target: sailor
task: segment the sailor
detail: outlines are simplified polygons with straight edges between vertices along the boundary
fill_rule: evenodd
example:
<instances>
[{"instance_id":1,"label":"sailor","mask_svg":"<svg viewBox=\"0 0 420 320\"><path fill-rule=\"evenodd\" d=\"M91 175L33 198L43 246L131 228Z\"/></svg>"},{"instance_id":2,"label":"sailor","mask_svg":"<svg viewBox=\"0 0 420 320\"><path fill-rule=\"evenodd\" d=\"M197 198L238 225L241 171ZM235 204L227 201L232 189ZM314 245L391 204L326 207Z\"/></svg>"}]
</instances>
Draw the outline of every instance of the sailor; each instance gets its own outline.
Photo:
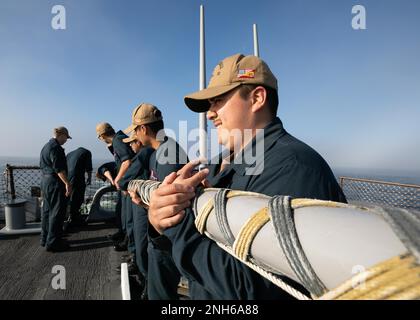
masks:
<instances>
[{"instance_id":1,"label":"sailor","mask_svg":"<svg viewBox=\"0 0 420 320\"><path fill-rule=\"evenodd\" d=\"M121 216L116 218L119 229L118 233L111 236L112 238L116 238L120 241L115 244L114 249L117 251L124 251L128 249L132 254L135 250L134 243L129 241L130 237L132 240L133 229L133 225L131 211L131 202L130 198L123 194L121 194L119 183L131 164L131 159L133 158L134 154L129 145L123 142L123 139L128 138L120 129L117 133L109 123L104 122L97 124L96 129L97 137L106 144L109 150L114 156L115 161L117 168L117 175L113 181L115 186L118 191L118 197L121 202Z\"/></svg>"},{"instance_id":2,"label":"sailor","mask_svg":"<svg viewBox=\"0 0 420 320\"><path fill-rule=\"evenodd\" d=\"M132 119L132 125L125 130L126 133L135 132L137 139L145 146L149 146L155 150L151 156L149 162L150 180L163 181L170 173L177 172L188 161L185 151L180 147L176 141L165 135L163 119L161 111L155 106L144 102L133 110ZM177 289L180 279L180 275L173 261L171 253L171 242L164 236L159 235L153 228L148 228L148 278L147 282L148 292L148 298L152 300L173 300L178 299ZM139 204L138 200L135 203Z\"/></svg>"},{"instance_id":3,"label":"sailor","mask_svg":"<svg viewBox=\"0 0 420 320\"><path fill-rule=\"evenodd\" d=\"M266 63L257 57L237 54L225 59L216 66L207 89L185 96L185 103L193 112L207 112L207 118L216 126L219 142L230 152L226 158L222 154L217 161L211 161L209 168L196 173L191 173L196 163L190 163L177 173L167 177L163 185L152 193L149 211L149 220L156 230L169 238L172 243L172 252L174 260L180 272L190 280L190 291L192 299L287 299L292 297L223 250L213 241L199 233L194 224L194 215L187 201L192 198L191 187L195 188L208 173L204 186L257 192L271 196L276 195L288 195L301 198L313 198L343 202L347 201L326 161L313 149L287 132L277 115L278 101L278 93L277 80ZM260 159L256 157L255 163L247 163L260 142L264 142ZM291 280L285 279L293 286L305 292L304 288ZM247 129L251 129L252 135L248 139L244 133ZM263 130L257 134L257 128Z\"/></svg>"},{"instance_id":4,"label":"sailor","mask_svg":"<svg viewBox=\"0 0 420 320\"><path fill-rule=\"evenodd\" d=\"M43 198L42 216L41 223L42 227L41 232L41 246L45 246L47 251L54 252L63 251L69 248L68 243L62 239L63 227L66 212L67 202L66 197L69 197L72 192L72 187L67 177L67 164L64 149L61 147L71 138L66 127L58 127L53 130L53 137L42 149L40 155L40 166L42 174L41 187Z\"/></svg>"},{"instance_id":5,"label":"sailor","mask_svg":"<svg viewBox=\"0 0 420 320\"><path fill-rule=\"evenodd\" d=\"M80 147L67 154L68 178L73 188L73 191L70 198L70 214L69 218L70 222L70 226L76 226L85 224L85 220L81 217L80 210L81 206L84 201L86 186L91 184L92 174L92 155L90 151L82 147Z\"/></svg>"},{"instance_id":6,"label":"sailor","mask_svg":"<svg viewBox=\"0 0 420 320\"><path fill-rule=\"evenodd\" d=\"M147 236L148 224L148 218L146 209L131 202L132 207L133 221L133 233L135 248L135 253L128 265L129 273L138 276L138 280L142 289L142 299L145 299L147 295L146 283L148 266L148 256L147 252L148 240ZM132 164L120 182L120 188L126 192L128 185L131 180L138 179L148 180L150 176L149 165L150 156L154 151L154 149L150 147L144 147L133 132L129 138L123 139L123 142L129 143L135 155L132 159Z\"/></svg>"},{"instance_id":7,"label":"sailor","mask_svg":"<svg viewBox=\"0 0 420 320\"><path fill-rule=\"evenodd\" d=\"M117 174L116 171L116 163L114 162L107 162L98 167L96 175L96 177L104 182L107 181L112 185L114 185L114 180Z\"/></svg>"},{"instance_id":8,"label":"sailor","mask_svg":"<svg viewBox=\"0 0 420 320\"><path fill-rule=\"evenodd\" d=\"M105 163L98 167L96 174L97 179L101 180L104 182L108 181L113 187L114 183L114 180L117 174L117 167L115 161L111 161L113 162L109 162ZM122 205L120 196L118 196L115 210L115 214L119 222L120 220L121 222L121 207ZM118 232L113 234L109 235L108 236L109 239L115 242L117 242L121 240L121 234L119 230Z\"/></svg>"}]
</instances>

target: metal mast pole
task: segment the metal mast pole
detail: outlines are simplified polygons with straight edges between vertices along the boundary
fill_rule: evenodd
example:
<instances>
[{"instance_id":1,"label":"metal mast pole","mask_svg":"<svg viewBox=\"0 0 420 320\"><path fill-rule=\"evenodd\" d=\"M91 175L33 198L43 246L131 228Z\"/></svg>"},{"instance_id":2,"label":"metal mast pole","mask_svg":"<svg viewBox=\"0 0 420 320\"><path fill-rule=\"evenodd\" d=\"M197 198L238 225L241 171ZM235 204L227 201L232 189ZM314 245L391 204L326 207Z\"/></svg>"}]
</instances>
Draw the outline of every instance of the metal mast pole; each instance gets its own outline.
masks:
<instances>
[{"instance_id":1,"label":"metal mast pole","mask_svg":"<svg viewBox=\"0 0 420 320\"><path fill-rule=\"evenodd\" d=\"M253 32L254 48L254 56L259 57L259 45L258 40L257 25L255 24L253 24Z\"/></svg>"},{"instance_id":2,"label":"metal mast pole","mask_svg":"<svg viewBox=\"0 0 420 320\"><path fill-rule=\"evenodd\" d=\"M206 79L205 56L205 51L204 16L204 6L200 4L200 57L199 64L200 62L199 73L199 90L205 89L206 85ZM199 127L200 131L199 140L199 147L200 157L207 159L207 125L206 112L204 112L199 114ZM204 165L200 165L200 169L205 167Z\"/></svg>"}]
</instances>

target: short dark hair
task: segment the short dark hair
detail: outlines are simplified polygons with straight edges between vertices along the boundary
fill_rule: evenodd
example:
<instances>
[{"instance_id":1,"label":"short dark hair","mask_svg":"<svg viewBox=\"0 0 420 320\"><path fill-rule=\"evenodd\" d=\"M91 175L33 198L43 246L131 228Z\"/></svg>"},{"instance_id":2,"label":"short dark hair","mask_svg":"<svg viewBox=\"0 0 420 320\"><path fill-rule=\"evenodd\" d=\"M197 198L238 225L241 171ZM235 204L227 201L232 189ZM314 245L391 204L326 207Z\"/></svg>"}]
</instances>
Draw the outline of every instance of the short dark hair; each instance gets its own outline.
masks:
<instances>
[{"instance_id":1,"label":"short dark hair","mask_svg":"<svg viewBox=\"0 0 420 320\"><path fill-rule=\"evenodd\" d=\"M279 103L278 94L277 90L269 87L263 86L266 89L267 93L267 104L271 114L274 118L277 114L278 106ZM260 85L252 84L244 84L239 87L239 93L242 99L247 99L249 95L255 88L259 86Z\"/></svg>"},{"instance_id":2,"label":"short dark hair","mask_svg":"<svg viewBox=\"0 0 420 320\"><path fill-rule=\"evenodd\" d=\"M146 126L151 130L153 134L157 134L160 130L164 129L164 124L163 120L159 120L159 121L147 124L144 125Z\"/></svg>"},{"instance_id":3,"label":"short dark hair","mask_svg":"<svg viewBox=\"0 0 420 320\"><path fill-rule=\"evenodd\" d=\"M105 132L102 135L109 137L114 136L115 134L115 130L111 127L109 128L107 128Z\"/></svg>"}]
</instances>

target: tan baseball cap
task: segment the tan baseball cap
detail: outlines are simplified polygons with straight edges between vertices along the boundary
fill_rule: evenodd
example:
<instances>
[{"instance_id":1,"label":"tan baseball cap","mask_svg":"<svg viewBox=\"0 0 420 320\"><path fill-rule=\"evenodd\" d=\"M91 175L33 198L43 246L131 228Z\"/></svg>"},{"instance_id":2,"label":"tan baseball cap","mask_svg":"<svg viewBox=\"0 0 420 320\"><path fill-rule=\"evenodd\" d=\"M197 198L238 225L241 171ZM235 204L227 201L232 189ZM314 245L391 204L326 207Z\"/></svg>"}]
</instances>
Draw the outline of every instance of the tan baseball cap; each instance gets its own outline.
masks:
<instances>
[{"instance_id":1,"label":"tan baseball cap","mask_svg":"<svg viewBox=\"0 0 420 320\"><path fill-rule=\"evenodd\" d=\"M132 133L130 136L122 140L125 143L130 143L137 140L137 138L135 134L136 133Z\"/></svg>"},{"instance_id":2,"label":"tan baseball cap","mask_svg":"<svg viewBox=\"0 0 420 320\"><path fill-rule=\"evenodd\" d=\"M103 122L96 125L96 131L98 139L102 134L103 134L112 130L113 130L113 128L110 124L106 122Z\"/></svg>"},{"instance_id":3,"label":"tan baseball cap","mask_svg":"<svg viewBox=\"0 0 420 320\"><path fill-rule=\"evenodd\" d=\"M60 135L66 135L68 139L72 139L72 137L70 136L67 128L63 126L59 126L61 127L54 128L53 133L55 137L59 136Z\"/></svg>"},{"instance_id":4,"label":"tan baseball cap","mask_svg":"<svg viewBox=\"0 0 420 320\"><path fill-rule=\"evenodd\" d=\"M265 86L278 90L277 80L266 63L258 57L250 55L245 57L243 54L236 54L226 58L217 65L214 70L208 86L208 88L202 90L185 96L184 100L186 105L194 112L206 112L210 107L209 99L219 96L243 84L255 84Z\"/></svg>"},{"instance_id":5,"label":"tan baseball cap","mask_svg":"<svg viewBox=\"0 0 420 320\"><path fill-rule=\"evenodd\" d=\"M157 107L151 104L147 103L142 103L133 110L132 115L132 123L129 127L124 130L124 133L128 134L136 129L137 126L141 125L148 124L163 120L161 112Z\"/></svg>"}]
</instances>

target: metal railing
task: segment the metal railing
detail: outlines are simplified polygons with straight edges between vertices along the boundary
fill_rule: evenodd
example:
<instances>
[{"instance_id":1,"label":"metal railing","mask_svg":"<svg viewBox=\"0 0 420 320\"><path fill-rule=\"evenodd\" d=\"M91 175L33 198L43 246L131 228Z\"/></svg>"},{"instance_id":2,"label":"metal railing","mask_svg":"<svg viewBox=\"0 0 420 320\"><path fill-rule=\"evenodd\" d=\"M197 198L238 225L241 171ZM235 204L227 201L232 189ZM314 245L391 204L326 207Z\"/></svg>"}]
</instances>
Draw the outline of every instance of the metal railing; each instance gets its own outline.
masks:
<instances>
[{"instance_id":1,"label":"metal railing","mask_svg":"<svg viewBox=\"0 0 420 320\"><path fill-rule=\"evenodd\" d=\"M340 185L349 202L369 203L403 208L420 210L420 185L405 184L349 177L340 177L339 180ZM40 197L41 171L38 166L13 166L8 164L4 173L0 178L0 206L9 201L16 198L21 198L28 199L34 197ZM98 179L92 179L92 184L86 187L85 197L85 201L82 207L82 213L89 213L91 202L97 190L109 184ZM110 211L115 210L117 199L117 192L109 192L101 200L101 207L106 210Z\"/></svg>"},{"instance_id":2,"label":"metal railing","mask_svg":"<svg viewBox=\"0 0 420 320\"><path fill-rule=\"evenodd\" d=\"M14 166L7 164L5 172L6 186L6 194L12 199L21 198L36 197L34 196L40 197L41 172L39 166Z\"/></svg>"},{"instance_id":3,"label":"metal railing","mask_svg":"<svg viewBox=\"0 0 420 320\"><path fill-rule=\"evenodd\" d=\"M413 209L420 210L420 185L405 184L358 178L344 177L340 177L339 179L341 187L349 202L370 203L380 205L390 206L408 209Z\"/></svg>"},{"instance_id":4,"label":"metal railing","mask_svg":"<svg viewBox=\"0 0 420 320\"><path fill-rule=\"evenodd\" d=\"M39 166L14 166L7 164L5 171L0 178L0 206L17 198L29 199L35 197L41 197L41 185L42 173ZM81 208L81 212L87 214L90 210L91 202L97 190L109 184L93 177L91 184L86 186L85 196L85 200ZM110 192L101 197L101 208L110 211L115 211L117 200L117 192Z\"/></svg>"}]
</instances>

